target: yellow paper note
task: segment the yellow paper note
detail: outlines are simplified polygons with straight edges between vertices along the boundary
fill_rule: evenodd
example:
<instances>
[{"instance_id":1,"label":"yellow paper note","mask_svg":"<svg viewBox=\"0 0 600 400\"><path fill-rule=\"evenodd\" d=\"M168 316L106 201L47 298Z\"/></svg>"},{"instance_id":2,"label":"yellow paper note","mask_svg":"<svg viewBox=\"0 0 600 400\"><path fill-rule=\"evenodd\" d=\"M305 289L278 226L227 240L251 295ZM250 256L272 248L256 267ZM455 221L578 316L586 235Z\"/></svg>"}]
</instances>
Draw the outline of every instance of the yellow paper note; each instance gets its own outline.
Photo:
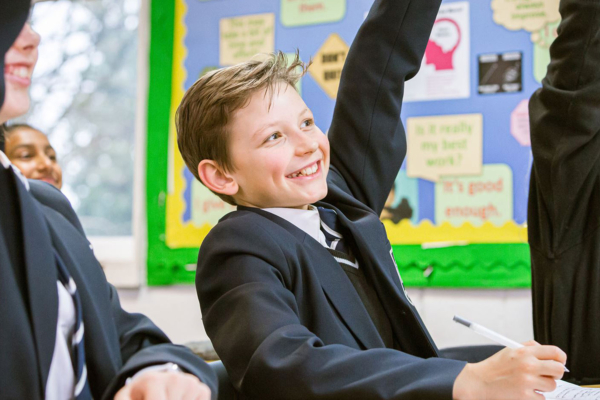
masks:
<instances>
[{"instance_id":1,"label":"yellow paper note","mask_svg":"<svg viewBox=\"0 0 600 400\"><path fill-rule=\"evenodd\" d=\"M542 29L547 24L551 22L555 22L560 19L559 8L559 0L492 0L491 6L494 13L494 21L498 24L510 30L518 30L523 29L532 32Z\"/></svg>"},{"instance_id":2,"label":"yellow paper note","mask_svg":"<svg viewBox=\"0 0 600 400\"><path fill-rule=\"evenodd\" d=\"M334 33L329 36L317 53L314 58L313 63L309 69L311 75L319 85L332 99L336 98L343 66L345 62L349 47L340 36Z\"/></svg>"},{"instance_id":3,"label":"yellow paper note","mask_svg":"<svg viewBox=\"0 0 600 400\"><path fill-rule=\"evenodd\" d=\"M443 176L449 176L480 175L482 170L482 142L483 118L481 114L468 114L464 115L455 115L408 118L407 123L408 148L407 159L407 176L425 179L436 182Z\"/></svg>"},{"instance_id":4,"label":"yellow paper note","mask_svg":"<svg viewBox=\"0 0 600 400\"><path fill-rule=\"evenodd\" d=\"M232 18L225 18L220 20L220 64L223 66L234 65L248 60L258 53L269 53L274 52L274 28L275 16L271 13L265 14L258 14Z\"/></svg>"}]
</instances>

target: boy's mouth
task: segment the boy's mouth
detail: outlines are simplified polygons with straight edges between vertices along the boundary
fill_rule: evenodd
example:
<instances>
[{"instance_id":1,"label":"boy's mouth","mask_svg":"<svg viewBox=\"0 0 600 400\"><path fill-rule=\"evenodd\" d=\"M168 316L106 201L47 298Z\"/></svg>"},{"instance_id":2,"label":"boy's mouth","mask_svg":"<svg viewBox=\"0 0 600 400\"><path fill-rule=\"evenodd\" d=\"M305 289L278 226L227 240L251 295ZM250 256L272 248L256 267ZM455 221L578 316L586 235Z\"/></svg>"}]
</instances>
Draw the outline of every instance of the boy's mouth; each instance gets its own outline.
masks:
<instances>
[{"instance_id":1,"label":"boy's mouth","mask_svg":"<svg viewBox=\"0 0 600 400\"><path fill-rule=\"evenodd\" d=\"M286 176L286 178L292 179L302 177L306 177L311 176L316 174L321 170L320 165L320 161L322 160L319 160L293 173Z\"/></svg>"}]
</instances>

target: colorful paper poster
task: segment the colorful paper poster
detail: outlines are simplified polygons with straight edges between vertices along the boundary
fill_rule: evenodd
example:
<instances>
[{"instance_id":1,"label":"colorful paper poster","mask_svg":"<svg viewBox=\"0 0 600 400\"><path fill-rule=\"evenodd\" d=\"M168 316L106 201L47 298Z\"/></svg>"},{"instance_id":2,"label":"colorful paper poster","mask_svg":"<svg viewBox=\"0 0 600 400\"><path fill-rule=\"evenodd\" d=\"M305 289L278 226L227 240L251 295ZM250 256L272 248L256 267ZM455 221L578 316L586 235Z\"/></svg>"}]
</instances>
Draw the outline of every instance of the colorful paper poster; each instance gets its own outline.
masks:
<instances>
[{"instance_id":1,"label":"colorful paper poster","mask_svg":"<svg viewBox=\"0 0 600 400\"><path fill-rule=\"evenodd\" d=\"M346 12L346 0L281 0L281 22L284 27L291 27L336 22L342 19Z\"/></svg>"},{"instance_id":2,"label":"colorful paper poster","mask_svg":"<svg viewBox=\"0 0 600 400\"><path fill-rule=\"evenodd\" d=\"M409 220L416 225L419 220L419 206L418 183L417 179L407 177L406 170L400 170L385 204L384 209L381 215L381 220L390 220L396 224L405 219Z\"/></svg>"},{"instance_id":3,"label":"colorful paper poster","mask_svg":"<svg viewBox=\"0 0 600 400\"><path fill-rule=\"evenodd\" d=\"M523 146L530 146L531 144L530 134L529 113L528 104L529 100L524 98L511 113L511 119L510 123L511 135Z\"/></svg>"},{"instance_id":4,"label":"colorful paper poster","mask_svg":"<svg viewBox=\"0 0 600 400\"><path fill-rule=\"evenodd\" d=\"M349 47L339 35L334 33L330 35L314 56L313 63L309 69L310 74L330 98L335 99L337 95L342 71L349 49Z\"/></svg>"},{"instance_id":5,"label":"colorful paper poster","mask_svg":"<svg viewBox=\"0 0 600 400\"><path fill-rule=\"evenodd\" d=\"M493 12L493 18L496 23L510 30L518 30L523 29L527 31L532 32L542 29L545 25L551 22L555 22L560 19L559 6L560 0L492 0L491 5Z\"/></svg>"},{"instance_id":6,"label":"colorful paper poster","mask_svg":"<svg viewBox=\"0 0 600 400\"><path fill-rule=\"evenodd\" d=\"M420 71L414 78L406 83L404 101L421 101L466 98L470 97L470 39L469 2L446 3L441 6L430 37Z\"/></svg>"},{"instance_id":7,"label":"colorful paper poster","mask_svg":"<svg viewBox=\"0 0 600 400\"><path fill-rule=\"evenodd\" d=\"M224 18L220 20L219 29L220 39L219 60L221 66L233 65L246 61L259 53L270 53L274 52L274 31L275 15L272 13L258 14L232 18Z\"/></svg>"},{"instance_id":8,"label":"colorful paper poster","mask_svg":"<svg viewBox=\"0 0 600 400\"><path fill-rule=\"evenodd\" d=\"M407 140L408 144L407 159L407 176L424 179L436 182L443 176L480 175L482 163L482 144L483 118L481 114L466 114L429 117L407 118Z\"/></svg>"},{"instance_id":9,"label":"colorful paper poster","mask_svg":"<svg viewBox=\"0 0 600 400\"><path fill-rule=\"evenodd\" d=\"M435 213L436 225L447 221L457 227L468 221L475 227L480 226L489 221L497 226L501 226L513 219L513 176L511 168L504 164L489 164L483 166L481 175L469 177L445 177L435 184Z\"/></svg>"}]
</instances>

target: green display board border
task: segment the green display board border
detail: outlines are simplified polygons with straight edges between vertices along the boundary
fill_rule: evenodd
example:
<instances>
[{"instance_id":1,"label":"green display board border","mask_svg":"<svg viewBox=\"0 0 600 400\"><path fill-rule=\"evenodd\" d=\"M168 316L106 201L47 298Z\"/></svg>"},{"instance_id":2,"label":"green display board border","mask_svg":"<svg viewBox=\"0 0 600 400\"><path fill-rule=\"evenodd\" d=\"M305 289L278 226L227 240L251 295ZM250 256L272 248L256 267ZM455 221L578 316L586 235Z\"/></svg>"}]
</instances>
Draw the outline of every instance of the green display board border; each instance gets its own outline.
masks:
<instances>
[{"instance_id":1,"label":"green display board border","mask_svg":"<svg viewBox=\"0 0 600 400\"><path fill-rule=\"evenodd\" d=\"M153 0L151 5L150 30L149 79L147 129L147 157L146 168L148 254L147 259L147 284L151 286L194 283L197 248L170 249L165 243L167 182L168 178L168 139L171 96L175 10L175 2L171 0ZM482 244L426 250L419 245L393 245L394 254L406 287L486 288L525 288L531 286L529 250L527 243L513 244Z\"/></svg>"},{"instance_id":2,"label":"green display board border","mask_svg":"<svg viewBox=\"0 0 600 400\"><path fill-rule=\"evenodd\" d=\"M186 266L197 259L197 249L169 249L165 243L166 211L166 199L168 176L168 139L170 111L175 14L175 2L171 0L155 0L151 1L150 20L149 87L148 93L146 181L148 253L147 258L147 285L166 285L193 282L193 272L187 271Z\"/></svg>"}]
</instances>

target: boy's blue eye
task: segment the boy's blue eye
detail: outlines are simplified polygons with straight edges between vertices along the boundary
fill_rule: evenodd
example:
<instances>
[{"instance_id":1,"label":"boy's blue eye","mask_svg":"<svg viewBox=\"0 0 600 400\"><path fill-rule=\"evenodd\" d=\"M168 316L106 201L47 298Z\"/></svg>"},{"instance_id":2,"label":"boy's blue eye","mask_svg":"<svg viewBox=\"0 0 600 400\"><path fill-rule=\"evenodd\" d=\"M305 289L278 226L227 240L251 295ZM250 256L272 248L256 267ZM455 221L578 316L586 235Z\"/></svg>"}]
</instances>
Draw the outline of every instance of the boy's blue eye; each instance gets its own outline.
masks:
<instances>
[{"instance_id":1,"label":"boy's blue eye","mask_svg":"<svg viewBox=\"0 0 600 400\"><path fill-rule=\"evenodd\" d=\"M268 137L266 141L271 141L276 139L280 137L281 136L279 132L276 132L274 133Z\"/></svg>"},{"instance_id":2,"label":"boy's blue eye","mask_svg":"<svg viewBox=\"0 0 600 400\"><path fill-rule=\"evenodd\" d=\"M314 124L314 123L313 119L306 119L308 120L304 120L301 125L302 128L310 126Z\"/></svg>"}]
</instances>

